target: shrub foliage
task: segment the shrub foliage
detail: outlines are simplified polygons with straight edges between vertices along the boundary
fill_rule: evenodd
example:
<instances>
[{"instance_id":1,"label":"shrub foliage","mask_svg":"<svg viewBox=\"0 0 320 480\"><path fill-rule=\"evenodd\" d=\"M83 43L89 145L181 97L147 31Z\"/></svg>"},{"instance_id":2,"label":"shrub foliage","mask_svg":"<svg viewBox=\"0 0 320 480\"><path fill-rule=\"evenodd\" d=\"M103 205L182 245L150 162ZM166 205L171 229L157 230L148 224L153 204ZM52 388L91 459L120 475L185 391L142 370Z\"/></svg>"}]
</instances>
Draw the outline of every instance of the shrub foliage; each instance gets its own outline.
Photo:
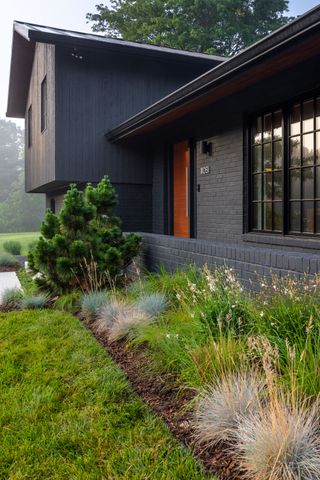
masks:
<instances>
[{"instance_id":1,"label":"shrub foliage","mask_svg":"<svg viewBox=\"0 0 320 480\"><path fill-rule=\"evenodd\" d=\"M84 193L78 190L76 185L71 185L65 197L63 208L57 216L48 209L40 230L42 235L33 251L29 255L29 264L33 271L39 272L43 275L37 279L39 286L60 293L66 293L79 286L84 291L89 290L91 283L89 277L92 273L92 268L88 270L88 265L94 265L94 274L99 277L100 286L107 285L110 279L115 279L138 252L140 243L140 237L134 234L123 235L120 226L120 219L113 215L113 210L117 202L116 194L109 180L106 175L95 188L89 183L86 187Z\"/></svg>"},{"instance_id":2,"label":"shrub foliage","mask_svg":"<svg viewBox=\"0 0 320 480\"><path fill-rule=\"evenodd\" d=\"M5 251L13 255L20 255L21 253L21 243L18 241L10 240L12 241L8 241L3 244L3 247Z\"/></svg>"}]
</instances>

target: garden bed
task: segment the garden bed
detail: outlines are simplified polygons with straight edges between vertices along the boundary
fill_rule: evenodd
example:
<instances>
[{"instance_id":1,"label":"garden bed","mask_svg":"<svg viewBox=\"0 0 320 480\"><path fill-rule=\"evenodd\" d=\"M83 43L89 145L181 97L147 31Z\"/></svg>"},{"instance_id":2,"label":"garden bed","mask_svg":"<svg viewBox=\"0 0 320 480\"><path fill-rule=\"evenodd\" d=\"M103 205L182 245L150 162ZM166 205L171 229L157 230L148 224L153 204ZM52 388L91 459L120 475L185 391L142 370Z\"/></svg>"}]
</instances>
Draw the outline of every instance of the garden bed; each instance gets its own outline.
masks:
<instances>
[{"instance_id":1,"label":"garden bed","mask_svg":"<svg viewBox=\"0 0 320 480\"><path fill-rule=\"evenodd\" d=\"M144 353L143 349L136 351L129 349L124 341L120 341L116 343L110 342L106 339L96 334L95 329L91 329L92 333L115 361L121 367L136 393L151 407L153 411L163 419L175 437L190 449L193 453L202 463L208 472L217 475L222 480L240 480L242 477L234 459L226 453L225 445L219 445L213 448L208 448L204 449L195 443L193 434L193 430L190 420L190 405L195 396L195 392L187 389L182 390L177 388L175 379L168 376L152 375L148 370L148 356Z\"/></svg>"}]
</instances>

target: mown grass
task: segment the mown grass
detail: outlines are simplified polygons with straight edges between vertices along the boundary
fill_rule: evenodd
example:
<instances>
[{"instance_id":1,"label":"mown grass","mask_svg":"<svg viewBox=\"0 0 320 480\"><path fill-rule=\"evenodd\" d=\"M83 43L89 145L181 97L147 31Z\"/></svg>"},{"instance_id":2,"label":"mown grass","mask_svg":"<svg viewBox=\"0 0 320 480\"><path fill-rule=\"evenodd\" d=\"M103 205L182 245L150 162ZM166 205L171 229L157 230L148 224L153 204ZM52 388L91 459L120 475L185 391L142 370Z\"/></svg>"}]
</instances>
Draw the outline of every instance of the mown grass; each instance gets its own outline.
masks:
<instances>
[{"instance_id":1,"label":"mown grass","mask_svg":"<svg viewBox=\"0 0 320 480\"><path fill-rule=\"evenodd\" d=\"M39 232L19 232L17 233L0 233L0 251L4 251L3 245L5 242L15 240L13 241L18 241L21 243L22 249L21 254L23 255L27 255L28 251L29 244L35 241L39 238Z\"/></svg>"},{"instance_id":2,"label":"mown grass","mask_svg":"<svg viewBox=\"0 0 320 480\"><path fill-rule=\"evenodd\" d=\"M50 311L43 312L23 311L0 315L0 479L7 479L154 479L200 479L209 478L202 471L190 452L175 441L165 426L131 390L123 374L82 324L75 318L65 313Z\"/></svg>"}]
</instances>

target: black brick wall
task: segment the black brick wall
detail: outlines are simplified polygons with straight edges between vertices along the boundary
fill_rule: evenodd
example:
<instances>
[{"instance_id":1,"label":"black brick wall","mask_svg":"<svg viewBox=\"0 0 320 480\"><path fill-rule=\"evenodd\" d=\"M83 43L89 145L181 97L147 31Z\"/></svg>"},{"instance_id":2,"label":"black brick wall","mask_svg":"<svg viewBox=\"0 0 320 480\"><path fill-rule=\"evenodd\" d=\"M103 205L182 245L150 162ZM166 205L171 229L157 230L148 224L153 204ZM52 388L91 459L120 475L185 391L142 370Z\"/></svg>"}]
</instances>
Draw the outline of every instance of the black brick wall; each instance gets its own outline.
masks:
<instances>
[{"instance_id":1,"label":"black brick wall","mask_svg":"<svg viewBox=\"0 0 320 480\"><path fill-rule=\"evenodd\" d=\"M171 271L188 264L193 264L200 266L206 264L211 268L220 265L227 265L235 270L246 288L256 289L256 280L257 274L263 276L270 277L271 273L281 276L294 275L298 277L306 274L310 276L320 271L320 254L295 252L251 246L235 243L227 243L219 241L211 242L201 240L177 238L172 236L149 234L143 233L142 257L146 267L152 271L156 271L161 265Z\"/></svg>"}]
</instances>

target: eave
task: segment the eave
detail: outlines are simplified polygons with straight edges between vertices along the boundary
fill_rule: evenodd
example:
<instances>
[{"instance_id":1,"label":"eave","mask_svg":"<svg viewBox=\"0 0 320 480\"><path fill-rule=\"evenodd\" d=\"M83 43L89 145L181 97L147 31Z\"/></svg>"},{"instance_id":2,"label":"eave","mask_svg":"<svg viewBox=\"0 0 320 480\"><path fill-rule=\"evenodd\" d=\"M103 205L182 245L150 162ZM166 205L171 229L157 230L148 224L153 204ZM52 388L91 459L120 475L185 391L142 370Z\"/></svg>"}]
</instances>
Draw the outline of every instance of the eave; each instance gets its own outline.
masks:
<instances>
[{"instance_id":1,"label":"eave","mask_svg":"<svg viewBox=\"0 0 320 480\"><path fill-rule=\"evenodd\" d=\"M212 69L191 82L165 97L108 132L107 137L111 142L116 142L153 131L161 126L166 125L222 98L245 88L260 80L275 74L320 53L320 38L319 34L320 18L320 5L289 24L279 29L237 55Z\"/></svg>"},{"instance_id":2,"label":"eave","mask_svg":"<svg viewBox=\"0 0 320 480\"><path fill-rule=\"evenodd\" d=\"M189 65L200 64L209 69L221 62L226 61L224 57L202 54L164 47L149 45L109 38L99 35L89 34L15 21L14 23L8 100L7 113L7 117L22 118L25 116L26 105L36 42L43 43L67 46L74 48L86 48L84 49L127 55L141 55L167 61L186 63Z\"/></svg>"}]
</instances>

